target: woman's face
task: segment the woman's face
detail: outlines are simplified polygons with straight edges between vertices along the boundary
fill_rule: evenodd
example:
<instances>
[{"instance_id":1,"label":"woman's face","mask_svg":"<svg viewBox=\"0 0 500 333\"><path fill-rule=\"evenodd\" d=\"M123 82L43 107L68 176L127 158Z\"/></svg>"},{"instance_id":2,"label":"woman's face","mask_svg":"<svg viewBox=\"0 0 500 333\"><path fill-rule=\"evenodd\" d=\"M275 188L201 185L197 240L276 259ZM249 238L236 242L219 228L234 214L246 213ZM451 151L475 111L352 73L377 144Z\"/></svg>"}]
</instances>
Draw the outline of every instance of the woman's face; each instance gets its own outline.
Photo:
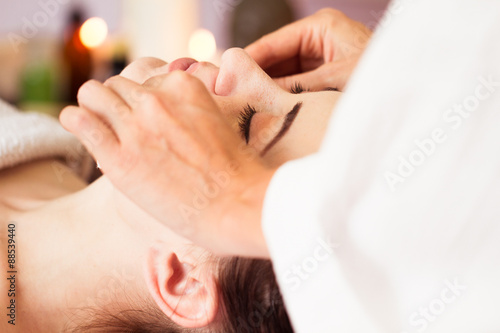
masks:
<instances>
[{"instance_id":1,"label":"woman's face","mask_svg":"<svg viewBox=\"0 0 500 333\"><path fill-rule=\"evenodd\" d=\"M211 63L200 62L187 58L179 59L167 65L148 70L150 76L156 75L175 70L184 70L202 81L215 100L223 114L234 129L249 146L257 150L263 159L271 166L279 166L287 161L305 156L315 152L319 150L332 110L341 93L334 91L306 92L298 85L291 91L286 91L281 88L241 49L229 49L223 54L220 69ZM153 59L143 59L144 66ZM131 65L131 69L142 70Z\"/></svg>"},{"instance_id":2,"label":"woman's face","mask_svg":"<svg viewBox=\"0 0 500 333\"><path fill-rule=\"evenodd\" d=\"M230 49L223 54L220 69L211 63L201 63L185 58L166 64L156 59L141 59L130 66L121 74L138 82L143 82L155 76L160 75L176 70L184 70L202 81L218 105L220 110L234 130L240 134L242 145L247 144L259 152L264 161L273 166L281 165L287 161L305 156L318 150L324 135L329 118L340 93L333 91L314 92L286 91L282 89L241 49ZM219 292L217 286L220 281L216 280L217 265L205 259L206 251L152 221L150 232L152 239L157 239L161 242L154 250L150 250L146 273L149 289L160 309L179 325L189 327L203 327L217 318L217 308L210 305L217 304ZM116 208L126 219L130 219L130 224L141 228L140 233L144 234L144 223L148 217L130 211L135 207L121 193L117 193L118 203L124 203ZM186 321L187 315L179 316L184 311L195 311L199 319L196 323ZM190 291L186 294L177 291L186 289L188 285ZM182 305L178 306L177 298L183 301ZM135 221L143 221L139 225ZM205 313L202 317L197 313Z\"/></svg>"}]
</instances>

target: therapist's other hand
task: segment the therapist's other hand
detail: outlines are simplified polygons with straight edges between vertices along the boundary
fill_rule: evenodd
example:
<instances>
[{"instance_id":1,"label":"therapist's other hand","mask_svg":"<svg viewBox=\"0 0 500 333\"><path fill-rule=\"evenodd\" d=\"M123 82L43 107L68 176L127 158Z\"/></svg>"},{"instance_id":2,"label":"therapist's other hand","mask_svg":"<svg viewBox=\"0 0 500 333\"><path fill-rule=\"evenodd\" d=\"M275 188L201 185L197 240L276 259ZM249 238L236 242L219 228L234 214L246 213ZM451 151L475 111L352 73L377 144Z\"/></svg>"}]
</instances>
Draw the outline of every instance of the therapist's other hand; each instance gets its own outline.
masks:
<instances>
[{"instance_id":1,"label":"therapist's other hand","mask_svg":"<svg viewBox=\"0 0 500 333\"><path fill-rule=\"evenodd\" d=\"M364 25L349 18L340 11L332 9L323 9L313 15L288 25L274 32L263 37L250 45L245 49L264 70L284 89L289 89L299 82L305 87L314 90L320 90L326 88L336 88L343 91L348 80L357 64L371 37L372 32Z\"/></svg>"},{"instance_id":2,"label":"therapist's other hand","mask_svg":"<svg viewBox=\"0 0 500 333\"><path fill-rule=\"evenodd\" d=\"M92 80L82 86L78 95L80 107L69 107L63 110L60 119L65 128L77 136L98 161L103 171L120 191L172 230L219 255L236 255L269 257L260 222L265 191L274 171L267 168L257 156L250 158L240 151L241 140L221 115L216 104L201 81L184 72L176 71L169 74L152 78L141 85L127 78L118 76L110 79L104 85Z\"/></svg>"}]
</instances>

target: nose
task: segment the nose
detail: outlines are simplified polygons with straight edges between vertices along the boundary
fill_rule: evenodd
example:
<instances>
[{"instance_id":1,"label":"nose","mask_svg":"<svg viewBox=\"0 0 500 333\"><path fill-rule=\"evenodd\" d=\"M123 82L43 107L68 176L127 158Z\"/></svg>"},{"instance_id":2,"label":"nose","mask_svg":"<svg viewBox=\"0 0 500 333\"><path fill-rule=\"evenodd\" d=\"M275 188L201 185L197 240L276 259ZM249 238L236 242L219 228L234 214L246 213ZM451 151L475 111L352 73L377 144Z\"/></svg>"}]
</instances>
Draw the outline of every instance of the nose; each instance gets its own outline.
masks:
<instances>
[{"instance_id":1,"label":"nose","mask_svg":"<svg viewBox=\"0 0 500 333\"><path fill-rule=\"evenodd\" d=\"M215 90L216 95L223 96L234 96L243 95L251 101L256 100L270 99L270 95L276 94L280 89L274 82L243 49L237 48L233 48L226 51L222 56L220 69L218 77L216 81Z\"/></svg>"},{"instance_id":2,"label":"nose","mask_svg":"<svg viewBox=\"0 0 500 333\"><path fill-rule=\"evenodd\" d=\"M271 123L272 119L275 119L277 110L282 110L281 106L289 104L288 101L289 95L276 84L244 50L238 48L234 48L226 51L222 56L220 70L215 85L215 93L214 97L222 113L229 121L233 125L235 130L239 132L241 116L249 105L258 113L252 120L253 127L262 128Z\"/></svg>"}]
</instances>

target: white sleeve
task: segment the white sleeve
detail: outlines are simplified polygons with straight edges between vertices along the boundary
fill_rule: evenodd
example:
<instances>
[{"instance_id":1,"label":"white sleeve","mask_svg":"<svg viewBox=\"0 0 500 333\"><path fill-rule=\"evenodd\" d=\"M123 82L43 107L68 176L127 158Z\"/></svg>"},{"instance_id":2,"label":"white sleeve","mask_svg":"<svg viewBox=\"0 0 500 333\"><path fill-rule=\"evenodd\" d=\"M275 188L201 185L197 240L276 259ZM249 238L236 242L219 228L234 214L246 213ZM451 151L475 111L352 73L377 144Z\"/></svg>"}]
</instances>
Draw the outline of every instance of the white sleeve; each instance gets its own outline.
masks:
<instances>
[{"instance_id":1,"label":"white sleeve","mask_svg":"<svg viewBox=\"0 0 500 333\"><path fill-rule=\"evenodd\" d=\"M263 228L285 302L296 332L500 332L500 326L500 138L500 1L419 0L393 2L334 113L321 150L315 155L285 164L275 175L266 194L263 215Z\"/></svg>"}]
</instances>

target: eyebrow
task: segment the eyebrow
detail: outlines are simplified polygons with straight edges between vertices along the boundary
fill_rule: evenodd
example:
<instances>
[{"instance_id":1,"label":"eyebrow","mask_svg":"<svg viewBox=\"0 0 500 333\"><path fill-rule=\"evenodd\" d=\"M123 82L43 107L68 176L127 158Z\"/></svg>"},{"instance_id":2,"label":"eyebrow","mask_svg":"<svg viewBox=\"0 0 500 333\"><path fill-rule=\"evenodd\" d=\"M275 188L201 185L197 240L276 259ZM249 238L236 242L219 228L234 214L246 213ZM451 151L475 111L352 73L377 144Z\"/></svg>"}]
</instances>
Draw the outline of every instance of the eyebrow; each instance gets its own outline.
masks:
<instances>
[{"instance_id":1,"label":"eyebrow","mask_svg":"<svg viewBox=\"0 0 500 333\"><path fill-rule=\"evenodd\" d=\"M265 155L286 133L289 129L296 118L296 117L302 106L302 102L298 102L293 108L287 115L285 119L279 132L278 133L268 145L264 148L260 154L261 157Z\"/></svg>"}]
</instances>

